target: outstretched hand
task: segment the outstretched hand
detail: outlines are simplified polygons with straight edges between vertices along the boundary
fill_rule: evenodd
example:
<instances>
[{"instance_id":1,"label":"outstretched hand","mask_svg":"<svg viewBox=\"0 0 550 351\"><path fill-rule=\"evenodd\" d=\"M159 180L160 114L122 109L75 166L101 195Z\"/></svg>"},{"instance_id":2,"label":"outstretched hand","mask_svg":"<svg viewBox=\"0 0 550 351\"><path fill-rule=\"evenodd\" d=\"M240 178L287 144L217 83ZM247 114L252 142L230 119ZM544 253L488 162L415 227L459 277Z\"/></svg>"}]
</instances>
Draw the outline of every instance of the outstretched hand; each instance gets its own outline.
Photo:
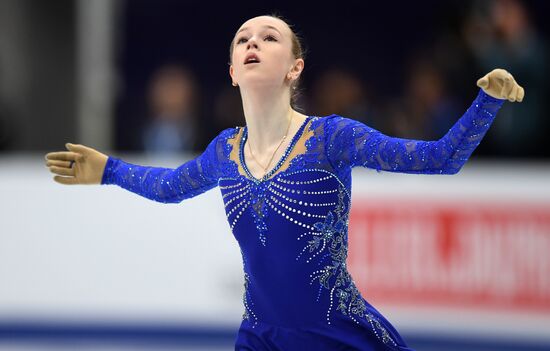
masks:
<instances>
[{"instance_id":1,"label":"outstretched hand","mask_svg":"<svg viewBox=\"0 0 550 351\"><path fill-rule=\"evenodd\" d=\"M477 81L477 85L485 91L489 95L495 98L502 99L506 99L512 102L521 102L524 97L524 88L517 84L512 75L505 70L496 68Z\"/></svg>"},{"instance_id":2,"label":"outstretched hand","mask_svg":"<svg viewBox=\"0 0 550 351\"><path fill-rule=\"evenodd\" d=\"M45 157L46 161L46 166L48 166L51 172L57 174L53 179L59 183L68 185L75 184L100 184L102 179L103 173L108 159L108 155L103 154L92 148L83 145L67 143L65 146L70 151L63 151L47 153ZM70 161L74 161L73 165Z\"/></svg>"}]
</instances>

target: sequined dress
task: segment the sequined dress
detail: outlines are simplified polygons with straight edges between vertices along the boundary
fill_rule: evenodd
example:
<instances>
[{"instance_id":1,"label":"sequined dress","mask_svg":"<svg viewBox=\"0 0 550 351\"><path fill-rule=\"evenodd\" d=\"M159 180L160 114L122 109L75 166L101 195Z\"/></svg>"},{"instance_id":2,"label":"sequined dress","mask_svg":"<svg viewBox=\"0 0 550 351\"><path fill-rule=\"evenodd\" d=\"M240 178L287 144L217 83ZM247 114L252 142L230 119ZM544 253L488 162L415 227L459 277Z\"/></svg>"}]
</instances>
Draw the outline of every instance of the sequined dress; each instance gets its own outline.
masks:
<instances>
[{"instance_id":1,"label":"sequined dress","mask_svg":"<svg viewBox=\"0 0 550 351\"><path fill-rule=\"evenodd\" d=\"M405 139L388 136L356 120L335 114L323 117L309 116L296 132L281 159L262 179L256 179L249 171L243 157L247 126L224 129L210 142L202 154L176 168L139 166L109 155L101 184L114 184L146 198L163 203L178 203L218 186L221 192L229 225L241 251L244 271L243 316L235 341L235 350L411 350L391 323L362 296L346 267L349 214L351 203L351 169L358 166L384 171L417 174L457 174L487 132L504 100L493 98L481 89L473 103L441 139L432 141Z\"/></svg>"}]
</instances>

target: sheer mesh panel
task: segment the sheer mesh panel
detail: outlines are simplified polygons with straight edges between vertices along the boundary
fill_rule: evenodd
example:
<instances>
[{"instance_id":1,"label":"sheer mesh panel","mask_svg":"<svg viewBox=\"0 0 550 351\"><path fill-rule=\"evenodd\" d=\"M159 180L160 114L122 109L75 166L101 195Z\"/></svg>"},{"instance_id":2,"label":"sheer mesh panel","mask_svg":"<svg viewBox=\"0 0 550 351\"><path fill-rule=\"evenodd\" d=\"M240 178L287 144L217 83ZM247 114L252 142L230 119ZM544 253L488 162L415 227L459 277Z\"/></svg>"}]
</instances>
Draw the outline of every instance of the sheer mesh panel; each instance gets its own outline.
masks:
<instances>
[{"instance_id":1,"label":"sheer mesh panel","mask_svg":"<svg viewBox=\"0 0 550 351\"><path fill-rule=\"evenodd\" d=\"M115 157L109 156L103 176L101 184L114 184L146 198L164 203L178 203L185 199L196 196L215 187L221 174L219 165L225 155L222 141L226 141L226 137L231 131L230 127L217 135L209 144L201 155L184 163L175 169L171 168L143 166L129 163Z\"/></svg>"},{"instance_id":2,"label":"sheer mesh panel","mask_svg":"<svg viewBox=\"0 0 550 351\"><path fill-rule=\"evenodd\" d=\"M492 123L504 100L493 98L480 90L476 99L463 115L441 139L434 141L429 141L406 139L388 136L356 120L336 115L328 122L326 148L327 156L336 169L361 166L383 171L424 174L454 174L458 172L478 145Z\"/></svg>"}]
</instances>

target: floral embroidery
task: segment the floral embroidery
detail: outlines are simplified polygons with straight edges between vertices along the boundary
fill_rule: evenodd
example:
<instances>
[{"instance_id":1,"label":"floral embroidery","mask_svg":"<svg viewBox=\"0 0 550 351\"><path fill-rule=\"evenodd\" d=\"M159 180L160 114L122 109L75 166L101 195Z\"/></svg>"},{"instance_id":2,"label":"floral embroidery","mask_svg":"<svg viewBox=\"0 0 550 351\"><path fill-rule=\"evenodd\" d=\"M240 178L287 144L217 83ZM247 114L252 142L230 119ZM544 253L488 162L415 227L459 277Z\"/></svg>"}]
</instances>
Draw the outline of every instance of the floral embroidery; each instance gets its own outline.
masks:
<instances>
[{"instance_id":1,"label":"floral embroidery","mask_svg":"<svg viewBox=\"0 0 550 351\"><path fill-rule=\"evenodd\" d=\"M251 295L249 289L250 281L250 277L247 271L247 266L248 266L246 258L241 247L240 251L242 256L243 261L244 273L244 285L243 302L245 310L242 316L242 321L247 320L254 323L252 326L254 328L258 322L258 318L254 312L252 306L254 306L254 302L251 301Z\"/></svg>"},{"instance_id":2,"label":"floral embroidery","mask_svg":"<svg viewBox=\"0 0 550 351\"><path fill-rule=\"evenodd\" d=\"M248 303L248 299L250 298L249 288L249 284L250 280L248 273L245 272L244 275L244 288L245 290L243 294L243 301L245 308L245 310L242 316L242 319L245 320L252 321L252 316L256 319L254 325L254 327L257 323L257 319L253 312L252 313L251 307Z\"/></svg>"},{"instance_id":3,"label":"floral embroidery","mask_svg":"<svg viewBox=\"0 0 550 351\"><path fill-rule=\"evenodd\" d=\"M254 218L254 222L257 230L259 234L259 238L263 246L266 246L266 234L268 230L266 223L268 212L267 206L265 206L265 202L266 194L268 187L265 181L258 184L252 184L251 198L252 210L251 212Z\"/></svg>"},{"instance_id":4,"label":"floral embroidery","mask_svg":"<svg viewBox=\"0 0 550 351\"><path fill-rule=\"evenodd\" d=\"M337 304L336 310L349 317L356 323L360 324L355 317L363 317L369 321L376 336L385 343L397 345L388 332L374 315L370 313L366 313L367 307L346 267L347 251L347 244L346 235L349 215L345 211L345 204L344 199L346 194L340 183L338 187L338 203L334 210L328 212L324 220L313 224L317 232L311 232L312 238L308 241L307 245L297 258L307 249L313 254L306 262L308 263L327 248L328 252L319 262L320 266L325 259L330 257L332 263L324 265L323 269L314 271L311 275L311 285L315 279L319 281L319 293L317 297L318 302L323 288L330 291L330 299L329 308L326 315L327 324L331 324L330 319L330 313L336 296Z\"/></svg>"},{"instance_id":5,"label":"floral embroidery","mask_svg":"<svg viewBox=\"0 0 550 351\"><path fill-rule=\"evenodd\" d=\"M398 346L395 342L391 337L386 329L382 326L380 322L375 316L370 313L366 313L366 317L371 324L375 333L377 337L383 341L384 343L388 343L390 340L393 345ZM377 330L383 334L381 336L378 334L376 329L379 329Z\"/></svg>"}]
</instances>

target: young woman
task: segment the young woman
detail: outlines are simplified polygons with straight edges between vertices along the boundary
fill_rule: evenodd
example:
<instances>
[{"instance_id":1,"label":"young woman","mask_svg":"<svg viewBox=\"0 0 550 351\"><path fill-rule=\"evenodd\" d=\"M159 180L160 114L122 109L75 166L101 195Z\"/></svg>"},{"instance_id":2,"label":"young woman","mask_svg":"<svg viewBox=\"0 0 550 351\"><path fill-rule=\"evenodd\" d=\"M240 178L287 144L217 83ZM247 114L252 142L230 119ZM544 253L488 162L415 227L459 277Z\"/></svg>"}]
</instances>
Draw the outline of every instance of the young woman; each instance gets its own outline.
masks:
<instances>
[{"instance_id":1,"label":"young woman","mask_svg":"<svg viewBox=\"0 0 550 351\"><path fill-rule=\"evenodd\" d=\"M352 167L360 166L385 171L418 174L455 174L460 170L484 136L504 101L523 101L524 91L506 70L496 69L478 80L479 92L473 103L447 134L437 141L408 140L388 136L358 121L335 114L323 117L305 115L296 111L292 106L296 85L305 65L300 42L291 28L283 19L273 16L259 16L246 21L238 30L231 44L229 73L234 85L239 87L247 125L224 129L212 140L202 154L175 169L134 165L82 145L66 143L68 150L46 154L46 164L56 175L53 179L62 184L113 184L155 201L166 203L177 203L219 186L231 229L240 246L244 268L244 314L236 339L235 350L411 350L390 322L362 297L347 269L347 241Z\"/></svg>"}]
</instances>

